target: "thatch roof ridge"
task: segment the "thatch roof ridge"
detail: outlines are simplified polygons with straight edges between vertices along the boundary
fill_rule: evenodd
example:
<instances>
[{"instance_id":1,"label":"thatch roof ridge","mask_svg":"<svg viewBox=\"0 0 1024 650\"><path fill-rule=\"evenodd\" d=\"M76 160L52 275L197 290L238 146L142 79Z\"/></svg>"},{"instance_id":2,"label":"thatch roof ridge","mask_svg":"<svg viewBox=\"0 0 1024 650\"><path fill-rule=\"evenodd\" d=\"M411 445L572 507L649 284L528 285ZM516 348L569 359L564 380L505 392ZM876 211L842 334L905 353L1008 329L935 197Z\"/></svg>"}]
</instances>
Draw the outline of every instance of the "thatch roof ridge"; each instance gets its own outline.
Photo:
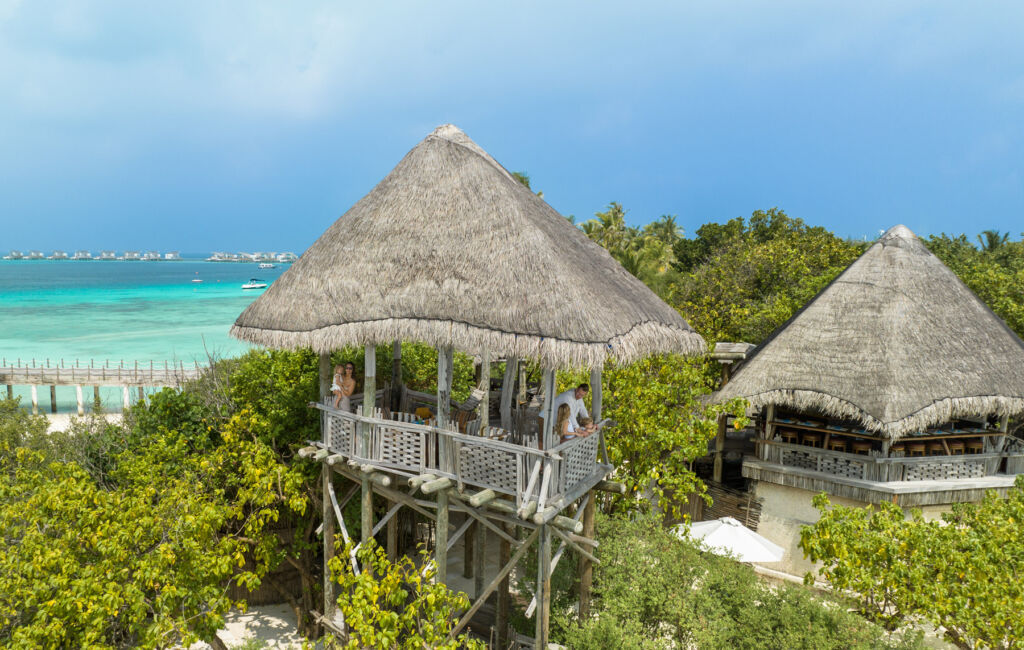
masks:
<instances>
[{"instance_id":1,"label":"thatch roof ridge","mask_svg":"<svg viewBox=\"0 0 1024 650\"><path fill-rule=\"evenodd\" d=\"M386 343L396 339L423 341L436 346L451 345L468 352L536 358L553 366L601 366L610 356L625 361L660 352L700 353L706 349L704 342L680 315L624 269L604 250L537 196L455 126L444 124L415 146L382 181L325 231L313 245L238 318L231 334L246 341L274 347L312 347L321 353L350 344Z\"/></svg>"},{"instance_id":2,"label":"thatch roof ridge","mask_svg":"<svg viewBox=\"0 0 1024 650\"><path fill-rule=\"evenodd\" d=\"M1024 413L1024 342L907 228L899 224L891 229L799 311L751 352L727 385L715 395L716 401L741 396L757 407L774 404L858 420L871 431L893 438L956 418Z\"/></svg>"}]
</instances>

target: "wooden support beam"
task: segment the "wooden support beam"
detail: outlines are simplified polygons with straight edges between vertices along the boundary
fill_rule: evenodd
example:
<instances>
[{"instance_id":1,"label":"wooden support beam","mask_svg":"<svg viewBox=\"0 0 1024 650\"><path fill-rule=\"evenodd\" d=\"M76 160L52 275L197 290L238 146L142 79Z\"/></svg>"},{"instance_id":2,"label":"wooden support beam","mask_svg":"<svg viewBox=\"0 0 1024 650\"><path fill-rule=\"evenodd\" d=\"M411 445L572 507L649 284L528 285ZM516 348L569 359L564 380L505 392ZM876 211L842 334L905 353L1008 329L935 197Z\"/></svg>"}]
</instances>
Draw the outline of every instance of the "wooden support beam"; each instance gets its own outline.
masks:
<instances>
[{"instance_id":1,"label":"wooden support beam","mask_svg":"<svg viewBox=\"0 0 1024 650\"><path fill-rule=\"evenodd\" d=\"M331 480L327 479L325 483L326 488L326 492L329 497L330 505L332 506L336 521L346 545L352 544L352 539L347 530L342 511L335 494ZM355 546L354 545L349 554L351 565L355 574L360 574ZM330 477L330 469L325 467L328 474ZM326 529L326 520L325 518L325 531ZM328 497L324 497L326 502Z\"/></svg>"},{"instance_id":2,"label":"wooden support beam","mask_svg":"<svg viewBox=\"0 0 1024 650\"><path fill-rule=\"evenodd\" d=\"M474 564L474 554L475 546L474 542L477 530L476 522L471 517L467 516L465 524L465 542L463 546L463 563L462 578L473 578Z\"/></svg>"},{"instance_id":3,"label":"wooden support beam","mask_svg":"<svg viewBox=\"0 0 1024 650\"><path fill-rule=\"evenodd\" d=\"M450 638L455 638L465 627L480 608L485 603L487 598L499 584L507 583L507 577L510 572L518 563L527 550L538 537L540 529L536 529L519 546L516 553L503 567L487 587L475 599L474 603L461 618L457 626L453 628L450 634Z\"/></svg>"},{"instance_id":4,"label":"wooden support beam","mask_svg":"<svg viewBox=\"0 0 1024 650\"><path fill-rule=\"evenodd\" d=\"M437 574L437 582L447 585L447 551L449 511L448 494L447 490L441 490L438 494L435 533L435 559Z\"/></svg>"},{"instance_id":5,"label":"wooden support beam","mask_svg":"<svg viewBox=\"0 0 1024 650\"><path fill-rule=\"evenodd\" d=\"M717 424L717 433L715 439L715 449L713 463L713 482L721 483L723 479L724 463L724 452L726 443L727 421L727 417L725 413L718 415Z\"/></svg>"},{"instance_id":6,"label":"wooden support beam","mask_svg":"<svg viewBox=\"0 0 1024 650\"><path fill-rule=\"evenodd\" d=\"M450 346L438 348L438 375L437 398L437 423L439 428L445 428L450 420L452 378L454 354L454 349Z\"/></svg>"},{"instance_id":7,"label":"wooden support beam","mask_svg":"<svg viewBox=\"0 0 1024 650\"><path fill-rule=\"evenodd\" d=\"M415 476L408 479L409 486L415 490L424 484L435 480L439 477L433 474L422 474L424 475Z\"/></svg>"},{"instance_id":8,"label":"wooden support beam","mask_svg":"<svg viewBox=\"0 0 1024 650\"><path fill-rule=\"evenodd\" d=\"M37 388L33 383L30 388L32 407L32 411L33 415L38 415L38 399Z\"/></svg>"},{"instance_id":9,"label":"wooden support beam","mask_svg":"<svg viewBox=\"0 0 1024 650\"><path fill-rule=\"evenodd\" d=\"M329 353L319 354L318 365L318 401L330 394L330 389L332 378L331 357Z\"/></svg>"},{"instance_id":10,"label":"wooden support beam","mask_svg":"<svg viewBox=\"0 0 1024 650\"><path fill-rule=\"evenodd\" d=\"M81 385L76 385L77 414L80 416L84 415L83 391Z\"/></svg>"},{"instance_id":11,"label":"wooden support beam","mask_svg":"<svg viewBox=\"0 0 1024 650\"><path fill-rule=\"evenodd\" d=\"M474 595L478 596L482 593L485 568L487 528L478 525L474 527L475 529L475 535L473 541L474 550L473 553L473 565Z\"/></svg>"},{"instance_id":12,"label":"wooden support beam","mask_svg":"<svg viewBox=\"0 0 1024 650\"><path fill-rule=\"evenodd\" d=\"M617 482L605 480L601 480L592 488L595 490L624 495L626 492L626 488L625 484Z\"/></svg>"},{"instance_id":13,"label":"wooden support beam","mask_svg":"<svg viewBox=\"0 0 1024 650\"><path fill-rule=\"evenodd\" d=\"M580 575L579 598L579 618L585 621L590 617L591 595L593 576L593 562L591 558L581 552L578 570ZM595 533L596 493L592 490L588 495L584 506L582 520L583 526L582 535L588 538L593 538Z\"/></svg>"},{"instance_id":14,"label":"wooden support beam","mask_svg":"<svg viewBox=\"0 0 1024 650\"><path fill-rule=\"evenodd\" d=\"M50 389L50 395L51 413L56 413L57 411L56 386L51 384Z\"/></svg>"},{"instance_id":15,"label":"wooden support beam","mask_svg":"<svg viewBox=\"0 0 1024 650\"><path fill-rule=\"evenodd\" d=\"M444 491L452 485L452 480L447 477L443 477L428 482L421 485L420 489L425 494L430 494L435 492Z\"/></svg>"},{"instance_id":16,"label":"wooden support beam","mask_svg":"<svg viewBox=\"0 0 1024 650\"><path fill-rule=\"evenodd\" d=\"M400 411L400 407L402 390L402 360L401 339L394 339L392 346L392 358L390 402L390 408L392 412Z\"/></svg>"},{"instance_id":17,"label":"wooden support beam","mask_svg":"<svg viewBox=\"0 0 1024 650\"><path fill-rule=\"evenodd\" d=\"M297 453L300 458L308 458L314 455L320 448L314 445L310 445L299 449Z\"/></svg>"},{"instance_id":18,"label":"wooden support beam","mask_svg":"<svg viewBox=\"0 0 1024 650\"><path fill-rule=\"evenodd\" d=\"M361 503L361 543L365 544L373 538L373 489L368 475L363 475L361 483L362 496Z\"/></svg>"},{"instance_id":19,"label":"wooden support beam","mask_svg":"<svg viewBox=\"0 0 1024 650\"><path fill-rule=\"evenodd\" d=\"M97 407L101 405L101 401L99 385L94 386L94 391L93 410L95 411Z\"/></svg>"},{"instance_id":20,"label":"wooden support beam","mask_svg":"<svg viewBox=\"0 0 1024 650\"><path fill-rule=\"evenodd\" d=\"M7 388L7 398L9 399L13 399L13 385L8 383Z\"/></svg>"},{"instance_id":21,"label":"wooden support beam","mask_svg":"<svg viewBox=\"0 0 1024 650\"><path fill-rule=\"evenodd\" d=\"M452 508L458 511L464 512L474 519L482 525L492 530L501 537L507 535L500 528L486 517L477 512L476 509L456 503ZM518 543L515 539L507 538L509 542ZM449 490L447 493L452 496L453 491Z\"/></svg>"},{"instance_id":22,"label":"wooden support beam","mask_svg":"<svg viewBox=\"0 0 1024 650\"><path fill-rule=\"evenodd\" d=\"M485 489L469 497L468 502L472 507L480 507L496 499L497 495L492 489Z\"/></svg>"},{"instance_id":23,"label":"wooden support beam","mask_svg":"<svg viewBox=\"0 0 1024 650\"><path fill-rule=\"evenodd\" d=\"M137 389L137 394L138 402L144 402L145 400L145 395L143 386L138 386Z\"/></svg>"},{"instance_id":24,"label":"wooden support beam","mask_svg":"<svg viewBox=\"0 0 1024 650\"><path fill-rule=\"evenodd\" d=\"M322 514L324 551L323 555L324 561L323 569L324 613L328 619L333 620L335 616L336 606L336 598L334 587L329 568L329 562L334 557L335 523L332 505L332 495L333 489L330 485L332 475L328 467L322 467Z\"/></svg>"},{"instance_id":25,"label":"wooden support beam","mask_svg":"<svg viewBox=\"0 0 1024 650\"><path fill-rule=\"evenodd\" d=\"M501 575L497 590L496 617L497 639L497 648L508 648L508 635L511 595L509 590L510 584L508 573ZM507 566L511 559L511 544L506 540L502 538L499 543L499 566L503 567ZM508 535L515 536L516 532L514 527L506 524L502 527ZM477 593L477 600L486 595Z\"/></svg>"},{"instance_id":26,"label":"wooden support beam","mask_svg":"<svg viewBox=\"0 0 1024 650\"><path fill-rule=\"evenodd\" d=\"M551 534L549 525L541 525L538 530L538 563L536 597L539 610L536 617L535 648L546 649L549 640L551 549ZM547 398L553 402L553 394Z\"/></svg>"},{"instance_id":27,"label":"wooden support beam","mask_svg":"<svg viewBox=\"0 0 1024 650\"><path fill-rule=\"evenodd\" d=\"M392 516L387 520L386 539L387 552L389 560L393 562L398 559L398 521L397 516Z\"/></svg>"},{"instance_id":28,"label":"wooden support beam","mask_svg":"<svg viewBox=\"0 0 1024 650\"><path fill-rule=\"evenodd\" d=\"M401 509L401 504L396 504L391 506L384 516L373 526L372 536L376 536L385 525L389 525L394 520L397 513Z\"/></svg>"},{"instance_id":29,"label":"wooden support beam","mask_svg":"<svg viewBox=\"0 0 1024 650\"><path fill-rule=\"evenodd\" d=\"M507 357L506 362L505 371L503 375L502 386L499 402L500 422L500 426L507 430L512 430L512 411L513 385L515 381L518 362L515 357Z\"/></svg>"},{"instance_id":30,"label":"wooden support beam","mask_svg":"<svg viewBox=\"0 0 1024 650\"><path fill-rule=\"evenodd\" d=\"M466 519L460 527L451 535L449 537L447 545L449 552L458 540L464 536L468 540L470 537L470 533L473 531L475 522L471 517L466 517ZM463 577L472 577L464 575L466 567L464 565L464 572Z\"/></svg>"},{"instance_id":31,"label":"wooden support beam","mask_svg":"<svg viewBox=\"0 0 1024 650\"><path fill-rule=\"evenodd\" d=\"M556 395L555 370L551 369L545 369L543 382L544 390L544 403L543 408L544 416L543 420L544 424L539 436L540 446L541 449L549 449L556 444L552 440L552 434L554 423L554 404ZM542 489L541 500L546 497ZM549 473L545 471L545 479Z\"/></svg>"},{"instance_id":32,"label":"wooden support beam","mask_svg":"<svg viewBox=\"0 0 1024 650\"><path fill-rule=\"evenodd\" d=\"M488 350L485 349L481 355L480 378L480 386L483 392L481 400L479 415L480 419L480 435L483 435L490 423L490 388L491 366L491 358Z\"/></svg>"}]
</instances>

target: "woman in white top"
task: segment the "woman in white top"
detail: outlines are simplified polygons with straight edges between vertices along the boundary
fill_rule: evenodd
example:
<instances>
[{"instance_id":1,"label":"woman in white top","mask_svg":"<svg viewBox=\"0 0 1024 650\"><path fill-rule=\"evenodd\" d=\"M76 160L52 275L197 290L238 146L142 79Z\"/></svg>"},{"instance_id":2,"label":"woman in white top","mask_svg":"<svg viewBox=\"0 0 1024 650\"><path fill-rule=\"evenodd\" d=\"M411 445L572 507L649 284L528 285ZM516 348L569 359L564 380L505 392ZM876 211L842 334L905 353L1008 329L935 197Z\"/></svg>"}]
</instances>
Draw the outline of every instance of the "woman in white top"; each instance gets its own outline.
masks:
<instances>
[{"instance_id":1,"label":"woman in white top","mask_svg":"<svg viewBox=\"0 0 1024 650\"><path fill-rule=\"evenodd\" d=\"M344 368L340 365L336 366L331 391L335 396L334 407L346 411L351 411L350 401L350 397L354 392L355 388L354 371L354 365L351 363L346 363Z\"/></svg>"}]
</instances>

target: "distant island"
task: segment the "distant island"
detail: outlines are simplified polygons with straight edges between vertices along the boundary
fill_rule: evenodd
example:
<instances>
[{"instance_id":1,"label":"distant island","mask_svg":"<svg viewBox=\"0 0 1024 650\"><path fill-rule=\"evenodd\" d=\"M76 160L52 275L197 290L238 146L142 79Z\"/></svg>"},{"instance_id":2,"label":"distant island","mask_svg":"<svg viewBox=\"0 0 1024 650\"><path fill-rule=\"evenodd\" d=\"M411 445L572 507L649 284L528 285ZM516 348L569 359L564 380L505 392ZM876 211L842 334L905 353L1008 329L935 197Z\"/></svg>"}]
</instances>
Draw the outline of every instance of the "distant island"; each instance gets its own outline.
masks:
<instances>
[{"instance_id":1,"label":"distant island","mask_svg":"<svg viewBox=\"0 0 1024 650\"><path fill-rule=\"evenodd\" d=\"M24 254L18 250L11 250L8 255L3 256L3 260L64 260L87 261L182 261L183 259L179 251L161 253L157 251L125 251L121 256L112 250L104 250L94 256L87 250L79 250L70 256L64 251L55 249L49 257L39 250L31 250ZM242 252L236 253L214 252L205 260L213 262L272 263L291 263L299 258L294 252Z\"/></svg>"}]
</instances>

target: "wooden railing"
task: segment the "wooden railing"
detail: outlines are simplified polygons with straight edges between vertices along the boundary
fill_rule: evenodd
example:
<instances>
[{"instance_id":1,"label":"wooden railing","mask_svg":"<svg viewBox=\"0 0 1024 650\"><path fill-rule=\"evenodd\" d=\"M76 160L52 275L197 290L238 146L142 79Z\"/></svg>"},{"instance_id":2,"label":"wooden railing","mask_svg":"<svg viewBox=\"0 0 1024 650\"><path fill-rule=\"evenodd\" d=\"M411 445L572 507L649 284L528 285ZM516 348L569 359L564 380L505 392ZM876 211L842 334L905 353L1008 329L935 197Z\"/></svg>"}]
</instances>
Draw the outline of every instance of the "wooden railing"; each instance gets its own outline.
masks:
<instances>
[{"instance_id":1,"label":"wooden railing","mask_svg":"<svg viewBox=\"0 0 1024 650\"><path fill-rule=\"evenodd\" d=\"M188 364L180 361L114 362L107 360L99 362L90 359L88 363L78 360L66 362L62 359L26 360L18 359L14 361L5 358L0 361L0 384L14 385L51 386L63 385L96 386L110 385L123 386L174 387L199 376L206 367L195 362Z\"/></svg>"},{"instance_id":2,"label":"wooden railing","mask_svg":"<svg viewBox=\"0 0 1024 650\"><path fill-rule=\"evenodd\" d=\"M523 517L536 513L547 519L610 473L602 432L569 440L549 450L542 450L516 443L516 435L510 432L500 437L473 436L458 432L453 425L447 428L413 422L408 414L396 414L394 418L386 418L378 411L374 418L335 409L325 403L314 405L321 411L323 438L321 443L332 455L338 455L359 465L367 465L410 477L430 474L451 479L460 488L488 489L514 497L516 508Z\"/></svg>"},{"instance_id":3,"label":"wooden railing","mask_svg":"<svg viewBox=\"0 0 1024 650\"><path fill-rule=\"evenodd\" d=\"M833 476L876 482L938 480L946 480L990 476L998 472L1003 458L1008 458L1007 471L1011 473L1024 472L1024 453L1013 451L992 452L978 454L908 457L883 457L834 451L772 440L762 441L767 447L767 461L779 465L819 472Z\"/></svg>"}]
</instances>

